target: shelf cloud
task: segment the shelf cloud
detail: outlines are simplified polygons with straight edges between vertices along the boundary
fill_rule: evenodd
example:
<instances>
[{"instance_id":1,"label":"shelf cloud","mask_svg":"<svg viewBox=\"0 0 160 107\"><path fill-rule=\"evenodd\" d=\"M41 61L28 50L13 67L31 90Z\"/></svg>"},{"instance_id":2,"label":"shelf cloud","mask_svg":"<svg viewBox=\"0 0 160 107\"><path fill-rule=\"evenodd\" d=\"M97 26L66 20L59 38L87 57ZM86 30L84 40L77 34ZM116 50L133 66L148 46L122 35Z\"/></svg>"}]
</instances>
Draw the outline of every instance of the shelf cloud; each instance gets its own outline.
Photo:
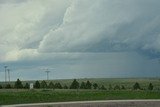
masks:
<instances>
[{"instance_id":1,"label":"shelf cloud","mask_svg":"<svg viewBox=\"0 0 160 107\"><path fill-rule=\"evenodd\" d=\"M160 9L158 4L160 4L157 0L149 1L151 0L126 0L122 1L112 0L113 1L107 0L95 0L93 3L89 0L74 0L71 4L67 9L64 15L63 22L59 27L47 33L44 38L40 43L38 51L43 52L99 52L122 51L138 51L147 52L153 54L158 54L160 51L160 33L159 28L160 30L160 20L159 22L160 17L159 13Z\"/></svg>"},{"instance_id":2,"label":"shelf cloud","mask_svg":"<svg viewBox=\"0 0 160 107\"><path fill-rule=\"evenodd\" d=\"M72 70L70 68L82 71L81 67L84 67L84 71L94 70L89 68L94 65L100 66L100 62L104 65L113 61L113 63L121 59L120 57L125 57L123 65L116 68L112 67L109 70L115 72L115 71L121 69L120 71L133 71L136 75L140 74L134 71L141 71L145 69L144 63L158 72L158 64L153 62L160 58L160 14L159 16L160 8L160 1L156 0L93 0L95 1L89 0L16 0L12 1L6 0L0 0L0 19L1 23L0 30L0 64L10 63L16 66L24 65L30 61L37 67L42 65L41 61L48 62L52 67L52 63L56 62L63 65L65 69ZM102 72L106 72L106 68L100 67ZM81 63L88 62L88 67ZM137 65L136 62L141 62L142 64ZM135 56L130 59L131 56ZM60 71L64 72L64 69ZM150 64L154 67L149 66Z\"/></svg>"}]
</instances>

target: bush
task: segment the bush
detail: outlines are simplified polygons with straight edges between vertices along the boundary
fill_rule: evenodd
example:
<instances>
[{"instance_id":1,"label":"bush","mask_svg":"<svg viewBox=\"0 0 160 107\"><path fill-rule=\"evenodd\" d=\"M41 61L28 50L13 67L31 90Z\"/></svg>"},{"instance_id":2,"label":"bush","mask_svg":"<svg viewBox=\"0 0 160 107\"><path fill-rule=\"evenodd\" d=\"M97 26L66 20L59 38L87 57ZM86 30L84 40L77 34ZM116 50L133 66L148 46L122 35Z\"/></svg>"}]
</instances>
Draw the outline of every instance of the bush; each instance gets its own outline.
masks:
<instances>
[{"instance_id":1,"label":"bush","mask_svg":"<svg viewBox=\"0 0 160 107\"><path fill-rule=\"evenodd\" d=\"M48 87L51 89L54 89L55 87L56 86L52 83L54 82L50 82Z\"/></svg>"},{"instance_id":2,"label":"bush","mask_svg":"<svg viewBox=\"0 0 160 107\"><path fill-rule=\"evenodd\" d=\"M91 89L92 87L92 83L91 85L90 81L87 81L86 85L86 89Z\"/></svg>"},{"instance_id":3,"label":"bush","mask_svg":"<svg viewBox=\"0 0 160 107\"><path fill-rule=\"evenodd\" d=\"M1 84L0 87L1 90L3 88Z\"/></svg>"},{"instance_id":4,"label":"bush","mask_svg":"<svg viewBox=\"0 0 160 107\"><path fill-rule=\"evenodd\" d=\"M29 83L26 83L24 87L25 89L29 89L30 88Z\"/></svg>"},{"instance_id":5,"label":"bush","mask_svg":"<svg viewBox=\"0 0 160 107\"><path fill-rule=\"evenodd\" d=\"M62 89L62 85L59 83L55 83L55 88L58 89Z\"/></svg>"},{"instance_id":6,"label":"bush","mask_svg":"<svg viewBox=\"0 0 160 107\"><path fill-rule=\"evenodd\" d=\"M15 86L14 87L18 89L22 89L23 87L22 83L18 78L16 82L15 81Z\"/></svg>"},{"instance_id":7,"label":"bush","mask_svg":"<svg viewBox=\"0 0 160 107\"><path fill-rule=\"evenodd\" d=\"M113 88L111 84L109 84L109 90L113 90Z\"/></svg>"},{"instance_id":8,"label":"bush","mask_svg":"<svg viewBox=\"0 0 160 107\"><path fill-rule=\"evenodd\" d=\"M126 89L124 85L122 85L121 88L123 90L125 90Z\"/></svg>"},{"instance_id":9,"label":"bush","mask_svg":"<svg viewBox=\"0 0 160 107\"><path fill-rule=\"evenodd\" d=\"M79 84L76 79L74 79L70 87L70 89L78 89L79 88Z\"/></svg>"},{"instance_id":10,"label":"bush","mask_svg":"<svg viewBox=\"0 0 160 107\"><path fill-rule=\"evenodd\" d=\"M66 85L62 88L67 89L68 89L68 86Z\"/></svg>"},{"instance_id":11,"label":"bush","mask_svg":"<svg viewBox=\"0 0 160 107\"><path fill-rule=\"evenodd\" d=\"M96 83L94 83L93 86L94 89L97 89L98 88L98 84Z\"/></svg>"},{"instance_id":12,"label":"bush","mask_svg":"<svg viewBox=\"0 0 160 107\"><path fill-rule=\"evenodd\" d=\"M139 90L138 89L140 90L141 89L139 83L136 82L133 86L134 91L135 90Z\"/></svg>"},{"instance_id":13,"label":"bush","mask_svg":"<svg viewBox=\"0 0 160 107\"><path fill-rule=\"evenodd\" d=\"M11 89L12 88L10 84L8 84L4 87L7 89Z\"/></svg>"},{"instance_id":14,"label":"bush","mask_svg":"<svg viewBox=\"0 0 160 107\"><path fill-rule=\"evenodd\" d=\"M47 84L44 80L42 81L40 86L42 87L40 88L47 88Z\"/></svg>"},{"instance_id":15,"label":"bush","mask_svg":"<svg viewBox=\"0 0 160 107\"><path fill-rule=\"evenodd\" d=\"M103 84L100 89L102 90L106 90L105 86Z\"/></svg>"},{"instance_id":16,"label":"bush","mask_svg":"<svg viewBox=\"0 0 160 107\"><path fill-rule=\"evenodd\" d=\"M80 86L80 89L85 89L86 87L86 86L85 82L82 82Z\"/></svg>"},{"instance_id":17,"label":"bush","mask_svg":"<svg viewBox=\"0 0 160 107\"><path fill-rule=\"evenodd\" d=\"M39 81L36 81L34 85L34 88L39 89L40 88L40 84Z\"/></svg>"},{"instance_id":18,"label":"bush","mask_svg":"<svg viewBox=\"0 0 160 107\"><path fill-rule=\"evenodd\" d=\"M154 87L151 82L148 87L148 90L153 90L153 86Z\"/></svg>"},{"instance_id":19,"label":"bush","mask_svg":"<svg viewBox=\"0 0 160 107\"><path fill-rule=\"evenodd\" d=\"M118 85L117 84L114 88L114 90L120 90L120 86Z\"/></svg>"}]
</instances>

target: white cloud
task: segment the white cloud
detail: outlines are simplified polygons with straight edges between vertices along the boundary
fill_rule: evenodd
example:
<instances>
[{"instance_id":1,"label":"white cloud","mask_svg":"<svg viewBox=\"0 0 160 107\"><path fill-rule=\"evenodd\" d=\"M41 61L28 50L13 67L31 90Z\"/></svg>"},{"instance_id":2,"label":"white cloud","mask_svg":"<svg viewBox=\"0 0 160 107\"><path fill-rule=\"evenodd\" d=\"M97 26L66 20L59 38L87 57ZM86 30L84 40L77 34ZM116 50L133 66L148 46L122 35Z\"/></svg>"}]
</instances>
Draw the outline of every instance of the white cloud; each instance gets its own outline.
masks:
<instances>
[{"instance_id":1,"label":"white cloud","mask_svg":"<svg viewBox=\"0 0 160 107\"><path fill-rule=\"evenodd\" d=\"M96 0L91 2L90 0L74 0L71 5L66 12L63 20L63 24L59 27L53 31L50 31L41 42L39 48L39 52L95 52L118 51L147 51L153 53L160 52L159 45L159 35L160 33L158 29L160 28L159 23L160 25L160 18L159 14L160 8L159 9L160 2L156 0L125 0L121 1L115 0Z\"/></svg>"},{"instance_id":2,"label":"white cloud","mask_svg":"<svg viewBox=\"0 0 160 107\"><path fill-rule=\"evenodd\" d=\"M31 55L34 53L30 50L32 50L36 49L39 45L39 43L43 38L45 34L51 30L53 30L59 26L62 23L64 14L66 10L66 9L70 4L70 0L69 1L63 0L35 0L34 1L30 0L25 0L27 1L18 1L12 2L2 1L0 5L0 18L1 22L0 31L0 51L1 49L0 55L4 57L0 59L2 60L6 59L7 61L10 60L18 60L19 57L16 55L24 53L24 57L25 56L26 52L32 52L27 54ZM18 3L20 2L21 4Z\"/></svg>"},{"instance_id":3,"label":"white cloud","mask_svg":"<svg viewBox=\"0 0 160 107\"><path fill-rule=\"evenodd\" d=\"M1 23L0 30L0 64L7 63L13 72L14 79L16 79L18 75L26 79L44 79L44 74L39 74L39 68L45 67L56 68L54 78L65 78L88 77L99 77L134 76L157 76L159 73L159 63L155 60L146 58L145 55L152 56L159 58L160 48L160 17L159 13L160 9L160 2L157 0L11 0L0 0L0 19ZM140 55L136 53L136 52L143 53ZM3 72L3 66L0 66Z\"/></svg>"},{"instance_id":4,"label":"white cloud","mask_svg":"<svg viewBox=\"0 0 160 107\"><path fill-rule=\"evenodd\" d=\"M0 6L0 18L1 22L0 31L0 50L1 60L11 61L16 60L16 61L20 60L37 59L43 56L44 58L52 56L62 58L72 56L75 58L81 56L71 52L100 52L123 51L148 51L145 53L154 54L160 52L159 44L160 46L160 35L159 28L160 20L159 11L159 1L155 0L126 0L122 1L114 0L96 0L91 2L90 0L44 0L35 0L33 1L29 0L25 0L19 4L19 1L13 2L3 2ZM66 54L66 53L70 52L70 55Z\"/></svg>"}]
</instances>

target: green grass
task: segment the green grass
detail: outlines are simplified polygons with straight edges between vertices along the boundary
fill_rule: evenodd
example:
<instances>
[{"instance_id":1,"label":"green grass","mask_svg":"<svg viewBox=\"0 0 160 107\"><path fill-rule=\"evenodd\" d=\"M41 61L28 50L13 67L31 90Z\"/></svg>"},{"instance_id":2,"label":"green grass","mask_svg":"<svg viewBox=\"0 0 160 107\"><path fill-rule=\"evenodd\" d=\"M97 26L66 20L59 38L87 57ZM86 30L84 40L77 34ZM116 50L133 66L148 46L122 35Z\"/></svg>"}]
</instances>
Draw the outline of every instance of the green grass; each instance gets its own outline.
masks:
<instances>
[{"instance_id":1,"label":"green grass","mask_svg":"<svg viewBox=\"0 0 160 107\"><path fill-rule=\"evenodd\" d=\"M9 91L1 90L0 93L0 105L13 104L30 103L35 103L52 102L70 101L76 101L93 100L112 100L129 99L160 99L160 92L150 91L103 91L85 90L79 90L77 93L77 90L31 90L33 91L25 90L13 90Z\"/></svg>"},{"instance_id":2,"label":"green grass","mask_svg":"<svg viewBox=\"0 0 160 107\"><path fill-rule=\"evenodd\" d=\"M23 90L9 89L11 90L1 89L0 92L0 105L12 104L31 103L53 102L70 101L98 100L111 100L130 99L160 99L160 79L158 78L143 78L145 79L137 78L114 78L110 78L104 79L106 78L96 79L89 79L85 78L87 79L78 79L79 83L83 82L81 81L85 81L89 80L92 83L97 83L101 86L102 85L104 85L107 89L110 83L113 87L116 85L123 85L125 86L127 90L123 91L114 91L86 90L79 90L77 93L77 90ZM144 91L132 91L132 88L135 83L136 82L138 82L140 84L141 88L147 89L147 88L150 82L151 83L154 85L154 90L152 91L142 90ZM69 86L73 80L74 79L67 79L63 80L51 80L47 82L53 81L52 82L54 83L59 82L63 85L67 85ZM36 81L23 81L23 85L24 84L27 82L32 83L30 82L34 83ZM2 81L0 84L4 84ZM14 83L15 82L12 82L12 86Z\"/></svg>"}]
</instances>

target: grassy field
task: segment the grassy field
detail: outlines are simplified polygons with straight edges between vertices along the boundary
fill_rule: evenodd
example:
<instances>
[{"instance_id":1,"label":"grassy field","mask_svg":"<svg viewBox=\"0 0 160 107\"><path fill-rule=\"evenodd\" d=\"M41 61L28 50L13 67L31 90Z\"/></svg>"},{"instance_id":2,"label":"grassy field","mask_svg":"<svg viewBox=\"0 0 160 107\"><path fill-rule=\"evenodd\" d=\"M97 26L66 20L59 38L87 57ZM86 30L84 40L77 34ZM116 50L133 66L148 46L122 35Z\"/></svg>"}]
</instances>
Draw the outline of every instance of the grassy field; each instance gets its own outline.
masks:
<instances>
[{"instance_id":1,"label":"grassy field","mask_svg":"<svg viewBox=\"0 0 160 107\"><path fill-rule=\"evenodd\" d=\"M26 90L20 89L22 90L12 89L7 90L5 89L1 89L0 92L0 105L12 104L31 103L53 102L70 101L75 101L94 100L109 100L132 99L160 99L160 89L159 91L160 85L160 79L156 78L146 78L142 79L138 78L126 79L115 79L111 78L113 79L78 79L78 82L81 83L82 81L86 81L88 80L92 83L96 83L100 85L104 85L107 89L110 83L112 86L119 85L123 85L128 89L126 90L113 91L104 90L106 91L100 90L75 90L63 89L59 90L58 89L54 90L41 90L43 89L37 90ZM133 91L132 88L136 81L137 82L138 82L143 89L147 89L149 83L152 83L154 86L154 90L152 91L143 90L137 91ZM63 85L67 85L69 86L73 80L74 79L68 79L66 80L52 80L53 83L59 82ZM24 85L26 82L30 83L34 83L35 81L23 81ZM12 84L14 83L13 81Z\"/></svg>"},{"instance_id":2,"label":"grassy field","mask_svg":"<svg viewBox=\"0 0 160 107\"><path fill-rule=\"evenodd\" d=\"M52 102L70 101L78 101L95 100L110 100L131 99L160 99L160 92L150 91L151 92L143 91L95 91L83 90L79 90L77 93L77 90L34 90L30 91L26 90L0 90L0 105L13 104L30 103L35 103Z\"/></svg>"},{"instance_id":3,"label":"grassy field","mask_svg":"<svg viewBox=\"0 0 160 107\"><path fill-rule=\"evenodd\" d=\"M109 85L111 84L113 88L116 85L120 85L118 86L124 85L126 89L132 89L134 84L136 83L134 82L138 82L140 84L141 88L147 89L147 88L150 82L151 83L152 83L154 87L154 90L160 90L160 79L158 78L87 78L83 79L77 79L80 84L83 80L85 83L88 79L91 83L97 83L99 86L104 85L108 90ZM72 83L73 79L63 79L61 80L51 80L47 82L53 81L52 82L54 83L59 82L63 85L71 86L69 85ZM35 81L31 81L29 82L33 82Z\"/></svg>"},{"instance_id":4,"label":"grassy field","mask_svg":"<svg viewBox=\"0 0 160 107\"><path fill-rule=\"evenodd\" d=\"M149 83L152 83L154 85L154 89L156 90L160 90L160 78L87 78L83 79L77 79L80 84L83 80L85 83L88 79L91 83L97 83L99 85L104 85L107 89L110 83L113 87L116 85L121 85L119 86L123 85L128 89L132 89L134 84L136 83L134 82L138 82L142 88L147 88ZM54 83L57 83L58 82L62 84L63 85L71 86L69 85L72 83L73 79L61 79L59 80L51 80L47 81L45 81L49 83L51 81ZM24 85L26 82L30 83L34 83L35 81L22 81ZM10 83L12 84L10 85L14 85L15 81ZM0 82L0 84L2 84L3 86L4 82Z\"/></svg>"},{"instance_id":5,"label":"grassy field","mask_svg":"<svg viewBox=\"0 0 160 107\"><path fill-rule=\"evenodd\" d=\"M87 79L88 78L84 79L78 79L78 82L81 83L83 81L87 82L85 81L89 80L92 83L96 83L100 85L100 86L103 85L107 88L109 87L109 83L110 84L114 87L116 85L121 85L119 86L123 85L128 89L132 89L134 84L136 83L134 82L138 82L142 88L147 88L149 83L152 83L154 85L154 89L159 90L160 88L160 79L158 78L91 78ZM54 83L59 82L63 85L67 85L69 86L73 80L74 79L68 79L64 80L55 80L53 81Z\"/></svg>"}]
</instances>

